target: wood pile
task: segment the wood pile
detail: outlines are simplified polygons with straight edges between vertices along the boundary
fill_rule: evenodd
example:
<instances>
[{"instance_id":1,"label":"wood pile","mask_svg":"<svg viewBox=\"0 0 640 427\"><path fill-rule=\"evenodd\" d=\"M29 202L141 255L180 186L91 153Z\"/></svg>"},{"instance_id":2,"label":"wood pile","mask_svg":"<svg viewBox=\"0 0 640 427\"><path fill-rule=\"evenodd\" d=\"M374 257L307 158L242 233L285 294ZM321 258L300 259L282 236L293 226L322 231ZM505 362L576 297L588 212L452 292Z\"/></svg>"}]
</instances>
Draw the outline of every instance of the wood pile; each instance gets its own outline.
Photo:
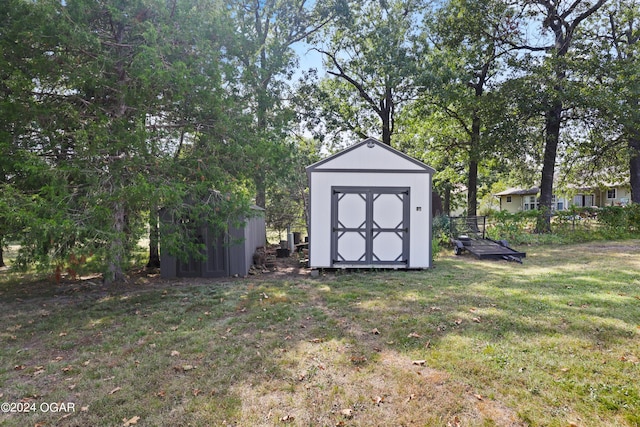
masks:
<instances>
[{"instance_id":1,"label":"wood pile","mask_svg":"<svg viewBox=\"0 0 640 427\"><path fill-rule=\"evenodd\" d=\"M274 245L266 247L264 246L257 248L253 256L253 264L249 270L249 275L255 275L268 273L272 271L276 268L276 249L280 246Z\"/></svg>"}]
</instances>

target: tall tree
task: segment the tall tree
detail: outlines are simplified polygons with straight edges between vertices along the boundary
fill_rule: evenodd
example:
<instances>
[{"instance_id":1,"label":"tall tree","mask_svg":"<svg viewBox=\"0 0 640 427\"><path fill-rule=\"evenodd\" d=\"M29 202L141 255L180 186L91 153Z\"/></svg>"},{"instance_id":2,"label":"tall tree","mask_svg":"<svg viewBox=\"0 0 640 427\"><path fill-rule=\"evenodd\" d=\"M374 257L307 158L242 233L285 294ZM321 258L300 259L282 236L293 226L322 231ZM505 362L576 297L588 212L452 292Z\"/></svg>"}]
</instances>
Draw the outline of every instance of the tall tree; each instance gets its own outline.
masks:
<instances>
[{"instance_id":1,"label":"tall tree","mask_svg":"<svg viewBox=\"0 0 640 427\"><path fill-rule=\"evenodd\" d=\"M265 207L267 183L278 173L278 158L286 155L287 146L284 142L287 123L293 117L285 102L290 90L288 83L298 65L297 58L293 47L306 39L328 24L340 10L340 1L316 2L305 0L225 0L229 8L230 19L234 22L233 35L227 36L225 46L230 61L237 69L238 77L235 82L229 82L239 96L246 99L255 119L251 125L251 132L246 134L247 139L246 158L254 168L253 177L256 189L256 204Z\"/></svg>"},{"instance_id":2,"label":"tall tree","mask_svg":"<svg viewBox=\"0 0 640 427\"><path fill-rule=\"evenodd\" d=\"M552 39L552 43L545 45L537 45L525 43L516 46L524 50L541 52L545 53L545 62L550 73L547 77L548 85L546 92L544 137L545 141L540 188L540 199L539 203L541 215L537 230L541 232L550 232L550 216L553 194L554 176L563 120L563 111L566 106L568 74L570 70L568 66L569 55L579 26L601 8L608 0L598 0L594 2L583 0L576 0L567 3L561 0L533 0L528 3L528 9L531 14L531 18L541 20L541 31L543 36L550 35Z\"/></svg>"},{"instance_id":3,"label":"tall tree","mask_svg":"<svg viewBox=\"0 0 640 427\"><path fill-rule=\"evenodd\" d=\"M27 219L37 211L41 198L40 189L50 187L54 181L51 175L52 162L43 156L38 156L32 149L40 129L34 128L34 123L49 113L40 107L37 97L51 70L52 56L58 41L54 23L55 11L48 2L31 3L18 0L9 0L0 4L0 110L0 206L0 264L4 264L2 248L8 238L19 242L23 237L22 229L36 225Z\"/></svg>"},{"instance_id":4,"label":"tall tree","mask_svg":"<svg viewBox=\"0 0 640 427\"><path fill-rule=\"evenodd\" d=\"M16 225L15 204L21 193L17 187L22 181L18 172L21 168L21 159L24 152L21 148L19 139L28 123L28 114L31 102L29 93L34 84L31 80L33 64L22 60L22 58L43 58L36 42L37 36L30 28L30 23L41 19L39 11L22 1L16 0L9 0L0 4L0 64L0 207L0 267L5 266L3 251L6 241L10 238L15 238Z\"/></svg>"},{"instance_id":5,"label":"tall tree","mask_svg":"<svg viewBox=\"0 0 640 427\"><path fill-rule=\"evenodd\" d=\"M215 23L222 9L208 2L186 4L178 1L143 0L129 1L46 0L38 2L15 1L29 11L42 10L36 30L47 35L22 39L31 49L26 55L15 55L15 62L29 68L20 86L14 77L13 98L30 101L25 127L12 135L13 144L49 168L49 178L32 191L29 209L23 209L21 262L39 261L43 264L62 264L70 255L91 254L104 263L104 278L107 283L123 280L134 248L144 230L145 212L154 211L161 204L181 204L190 189L196 187L203 193L216 189L223 195L215 208L223 215L229 211L225 206L247 205L243 195L235 198L233 181L218 161L217 147L225 144L224 137L235 133L224 126L221 117L239 112L225 111L227 103L215 101L225 98L221 75L220 45L215 43L215 35L223 32L212 28L208 38L191 30L201 30L206 17ZM3 98L16 112L20 111L13 99Z\"/></svg>"},{"instance_id":6,"label":"tall tree","mask_svg":"<svg viewBox=\"0 0 640 427\"><path fill-rule=\"evenodd\" d=\"M374 135L390 146L396 128L396 115L405 103L415 98L423 53L417 40L419 17L427 9L423 0L402 0L380 1L369 0L350 2L348 15L325 33L326 45L320 40L316 49L324 55L330 78L321 83L320 92L317 96L325 117L329 118L327 123L335 129L348 130L361 137Z\"/></svg>"},{"instance_id":7,"label":"tall tree","mask_svg":"<svg viewBox=\"0 0 640 427\"><path fill-rule=\"evenodd\" d=\"M478 189L478 169L481 162L489 160L498 152L505 150L498 145L507 145L511 141L498 139L492 129L505 119L495 115L499 94L495 89L513 49L507 42L520 32L519 23L513 10L502 1L490 0L475 1L463 0L450 0L432 16L427 17L431 34L427 42L434 44L429 66L439 83L425 84L422 102L433 106L451 119L466 137L461 142L467 158L467 214L474 217L477 213ZM459 143L449 147L460 149Z\"/></svg>"},{"instance_id":8,"label":"tall tree","mask_svg":"<svg viewBox=\"0 0 640 427\"><path fill-rule=\"evenodd\" d=\"M610 2L599 21L595 22L586 31L592 36L594 41L582 47L582 55L589 60L581 76L588 85L584 98L589 101L587 107L599 112L593 123L589 143L579 150L583 155L588 156L590 163L600 167L600 174L605 170L625 169L624 175L629 176L631 188L631 202L640 203L640 68L640 3L636 0L625 1L616 0Z\"/></svg>"}]
</instances>

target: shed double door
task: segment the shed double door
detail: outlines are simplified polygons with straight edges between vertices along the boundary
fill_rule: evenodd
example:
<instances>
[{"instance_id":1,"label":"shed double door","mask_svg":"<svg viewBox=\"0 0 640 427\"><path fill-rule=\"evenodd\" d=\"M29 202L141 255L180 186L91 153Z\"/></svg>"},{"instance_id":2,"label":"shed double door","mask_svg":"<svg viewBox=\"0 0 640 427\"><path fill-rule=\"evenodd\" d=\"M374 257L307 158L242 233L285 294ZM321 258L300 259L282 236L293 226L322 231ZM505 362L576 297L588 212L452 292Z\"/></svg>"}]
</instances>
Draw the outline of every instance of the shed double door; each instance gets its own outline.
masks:
<instances>
[{"instance_id":1,"label":"shed double door","mask_svg":"<svg viewBox=\"0 0 640 427\"><path fill-rule=\"evenodd\" d=\"M409 263L409 220L410 198L409 188L401 187L333 187L332 192L332 238L331 245L333 266L373 266L406 267Z\"/></svg>"}]
</instances>

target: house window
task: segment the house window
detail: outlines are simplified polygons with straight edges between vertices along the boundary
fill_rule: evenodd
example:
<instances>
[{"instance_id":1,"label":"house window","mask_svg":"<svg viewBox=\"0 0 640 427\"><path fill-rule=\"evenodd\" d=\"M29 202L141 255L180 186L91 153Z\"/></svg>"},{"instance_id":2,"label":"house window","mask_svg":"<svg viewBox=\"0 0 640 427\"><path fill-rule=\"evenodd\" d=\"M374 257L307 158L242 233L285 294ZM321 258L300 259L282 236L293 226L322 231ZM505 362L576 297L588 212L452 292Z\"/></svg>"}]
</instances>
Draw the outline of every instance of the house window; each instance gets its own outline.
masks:
<instances>
[{"instance_id":1,"label":"house window","mask_svg":"<svg viewBox=\"0 0 640 427\"><path fill-rule=\"evenodd\" d=\"M528 196L530 197L525 197L524 210L533 210L538 209L539 200L537 197L533 196Z\"/></svg>"},{"instance_id":2,"label":"house window","mask_svg":"<svg viewBox=\"0 0 640 427\"><path fill-rule=\"evenodd\" d=\"M512 196L506 196L506 201L507 203L511 203L512 201Z\"/></svg>"},{"instance_id":3,"label":"house window","mask_svg":"<svg viewBox=\"0 0 640 427\"><path fill-rule=\"evenodd\" d=\"M594 206L594 195L589 195L579 194L575 196L574 195L573 203L575 206L580 207L589 207Z\"/></svg>"},{"instance_id":4,"label":"house window","mask_svg":"<svg viewBox=\"0 0 640 427\"><path fill-rule=\"evenodd\" d=\"M616 197L616 189L614 188L607 190L607 199L615 199Z\"/></svg>"}]
</instances>

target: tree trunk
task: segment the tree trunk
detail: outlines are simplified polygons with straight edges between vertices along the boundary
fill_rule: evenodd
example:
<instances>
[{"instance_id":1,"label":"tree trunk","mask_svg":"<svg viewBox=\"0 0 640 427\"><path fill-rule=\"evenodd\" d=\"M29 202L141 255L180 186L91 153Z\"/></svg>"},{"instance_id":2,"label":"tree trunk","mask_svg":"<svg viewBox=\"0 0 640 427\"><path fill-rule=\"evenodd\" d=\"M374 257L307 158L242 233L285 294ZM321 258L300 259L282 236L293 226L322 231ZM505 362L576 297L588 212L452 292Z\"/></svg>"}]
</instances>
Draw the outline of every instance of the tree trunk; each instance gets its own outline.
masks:
<instances>
[{"instance_id":1,"label":"tree trunk","mask_svg":"<svg viewBox=\"0 0 640 427\"><path fill-rule=\"evenodd\" d=\"M631 153L629 164L630 167L631 202L635 203L640 203L640 136L631 136L628 143Z\"/></svg>"},{"instance_id":2,"label":"tree trunk","mask_svg":"<svg viewBox=\"0 0 640 427\"><path fill-rule=\"evenodd\" d=\"M261 171L257 171L254 178L254 182L256 187L256 191L255 204L262 208L266 208L266 186L264 173Z\"/></svg>"},{"instance_id":3,"label":"tree trunk","mask_svg":"<svg viewBox=\"0 0 640 427\"><path fill-rule=\"evenodd\" d=\"M451 216L451 189L450 185L447 184L444 188L443 210L443 213L448 216Z\"/></svg>"},{"instance_id":4,"label":"tree trunk","mask_svg":"<svg viewBox=\"0 0 640 427\"><path fill-rule=\"evenodd\" d=\"M558 144L560 131L562 111L562 102L557 101L553 106L546 114L545 137L545 146L540 191L539 207L540 215L537 222L536 231L540 233L547 233L551 231L550 216L552 204L553 190L553 183Z\"/></svg>"},{"instance_id":5,"label":"tree trunk","mask_svg":"<svg viewBox=\"0 0 640 427\"><path fill-rule=\"evenodd\" d=\"M391 132L388 124L388 120L385 122L383 119L382 136L382 142L387 145L391 146Z\"/></svg>"},{"instance_id":6,"label":"tree trunk","mask_svg":"<svg viewBox=\"0 0 640 427\"><path fill-rule=\"evenodd\" d=\"M147 264L147 268L160 268L159 244L159 240L158 213L157 209L152 209L149 215L149 259Z\"/></svg>"},{"instance_id":7,"label":"tree trunk","mask_svg":"<svg viewBox=\"0 0 640 427\"><path fill-rule=\"evenodd\" d=\"M481 122L479 117L475 116L472 122L471 144L469 152L469 166L467 184L467 216L477 216L477 185L479 156L480 132Z\"/></svg>"},{"instance_id":8,"label":"tree trunk","mask_svg":"<svg viewBox=\"0 0 640 427\"><path fill-rule=\"evenodd\" d=\"M123 203L119 201L114 203L113 210L113 229L114 235L111 241L109 252L107 256L107 269L104 278L104 284L110 284L125 281L126 277L125 272L123 268L126 257L126 235L125 231L126 223L126 216L125 207Z\"/></svg>"},{"instance_id":9,"label":"tree trunk","mask_svg":"<svg viewBox=\"0 0 640 427\"><path fill-rule=\"evenodd\" d=\"M382 122L382 142L391 147L391 139L394 132L394 116L395 104L393 98L393 94L392 87L385 83L386 88L384 98L380 102L378 113Z\"/></svg>"},{"instance_id":10,"label":"tree trunk","mask_svg":"<svg viewBox=\"0 0 640 427\"><path fill-rule=\"evenodd\" d=\"M477 216L477 186L478 164L477 160L471 158L469 162L469 167L467 185L468 192L467 197L467 216Z\"/></svg>"},{"instance_id":11,"label":"tree trunk","mask_svg":"<svg viewBox=\"0 0 640 427\"><path fill-rule=\"evenodd\" d=\"M432 217L434 218L443 214L442 201L438 192L434 189L432 189Z\"/></svg>"},{"instance_id":12,"label":"tree trunk","mask_svg":"<svg viewBox=\"0 0 640 427\"><path fill-rule=\"evenodd\" d=\"M3 248L1 242L1 238L0 241L0 267L5 267L6 265L4 261L3 254Z\"/></svg>"}]
</instances>

